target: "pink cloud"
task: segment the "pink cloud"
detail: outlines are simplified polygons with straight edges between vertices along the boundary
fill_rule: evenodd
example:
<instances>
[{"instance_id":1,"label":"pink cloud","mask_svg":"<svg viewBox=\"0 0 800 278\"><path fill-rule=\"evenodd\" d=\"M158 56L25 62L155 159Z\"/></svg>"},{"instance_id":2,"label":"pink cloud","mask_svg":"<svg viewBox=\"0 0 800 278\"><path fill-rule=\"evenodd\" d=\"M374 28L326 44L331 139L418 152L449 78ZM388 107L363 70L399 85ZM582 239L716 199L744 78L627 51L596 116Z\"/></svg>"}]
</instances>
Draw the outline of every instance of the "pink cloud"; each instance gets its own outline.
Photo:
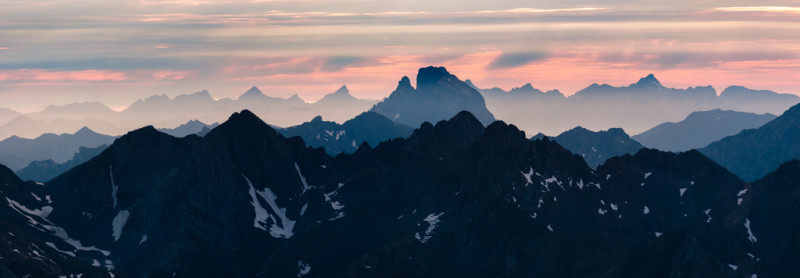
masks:
<instances>
[{"instance_id":1,"label":"pink cloud","mask_svg":"<svg viewBox=\"0 0 800 278\"><path fill-rule=\"evenodd\" d=\"M0 81L22 81L45 82L81 81L83 82L104 81L125 81L130 79L128 75L123 72L103 70L89 70L67 71L60 71L37 69L21 69L17 70L10 70L0 71Z\"/></svg>"}]
</instances>

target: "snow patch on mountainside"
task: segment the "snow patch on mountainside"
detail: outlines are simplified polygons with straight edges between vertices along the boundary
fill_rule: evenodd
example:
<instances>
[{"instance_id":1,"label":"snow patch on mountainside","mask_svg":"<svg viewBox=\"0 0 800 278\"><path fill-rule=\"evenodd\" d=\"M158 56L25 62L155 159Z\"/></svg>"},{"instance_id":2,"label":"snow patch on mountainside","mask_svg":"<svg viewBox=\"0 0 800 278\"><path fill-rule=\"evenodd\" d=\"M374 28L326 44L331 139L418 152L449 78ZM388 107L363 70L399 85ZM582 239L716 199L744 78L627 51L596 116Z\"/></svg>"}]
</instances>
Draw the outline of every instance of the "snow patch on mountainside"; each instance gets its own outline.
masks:
<instances>
[{"instance_id":1,"label":"snow patch on mountainside","mask_svg":"<svg viewBox=\"0 0 800 278\"><path fill-rule=\"evenodd\" d=\"M118 240L124 227L127 223L128 217L129 219L130 214L128 210L122 210L118 212L118 213L115 217L112 222L112 235L114 239L114 242Z\"/></svg>"},{"instance_id":2,"label":"snow patch on mountainside","mask_svg":"<svg viewBox=\"0 0 800 278\"><path fill-rule=\"evenodd\" d=\"M249 179L243 174L242 174L249 186L249 194L251 198L251 204L253 205L255 213L254 223L254 227L267 231L275 238L290 238L293 234L292 230L295 222L286 217L286 208L282 208L278 207L275 201L277 197L268 187L261 191L256 190ZM260 196L269 206L280 221L281 225L279 227L277 219L263 207L259 201L257 196ZM265 227L269 225L268 220L269 218L271 225L269 229Z\"/></svg>"},{"instance_id":3,"label":"snow patch on mountainside","mask_svg":"<svg viewBox=\"0 0 800 278\"><path fill-rule=\"evenodd\" d=\"M744 225L747 230L748 236L748 240L749 240L753 243L757 242L757 238L754 235L751 229L750 225L750 221L747 217Z\"/></svg>"},{"instance_id":4,"label":"snow patch on mountainside","mask_svg":"<svg viewBox=\"0 0 800 278\"><path fill-rule=\"evenodd\" d=\"M113 207L111 208L116 208L117 203L118 201L117 197L117 193L119 189L119 186L115 184L114 179L112 168L111 164L110 166L109 164L109 172L112 189L112 193L111 194L113 202Z\"/></svg>"},{"instance_id":5,"label":"snow patch on mountainside","mask_svg":"<svg viewBox=\"0 0 800 278\"><path fill-rule=\"evenodd\" d=\"M64 228L56 226L46 218L52 211L52 207L47 206L40 209L31 210L15 201L5 197L10 207L28 220L30 226L36 229L44 232L48 232L57 237L63 240L63 242L70 245L74 248L74 252L56 250L66 254L71 253L73 254L78 251L94 251L99 252L105 256L110 256L111 252L106 250L102 250L93 246L87 247L83 246L80 241L70 238ZM36 220L34 217L39 218L42 222Z\"/></svg>"},{"instance_id":6,"label":"snow patch on mountainside","mask_svg":"<svg viewBox=\"0 0 800 278\"><path fill-rule=\"evenodd\" d=\"M305 177L302 174L297 163L294 164L296 170L303 185L303 193L304 193L311 188L308 184Z\"/></svg>"},{"instance_id":7,"label":"snow patch on mountainside","mask_svg":"<svg viewBox=\"0 0 800 278\"><path fill-rule=\"evenodd\" d=\"M424 233L424 236L420 236L419 232L415 234L415 238L419 240L422 243L424 243L431 239L434 230L437 226L439 222L440 222L439 217L444 214L443 212L438 214L433 213L429 214L424 220L429 225L427 229Z\"/></svg>"}]
</instances>

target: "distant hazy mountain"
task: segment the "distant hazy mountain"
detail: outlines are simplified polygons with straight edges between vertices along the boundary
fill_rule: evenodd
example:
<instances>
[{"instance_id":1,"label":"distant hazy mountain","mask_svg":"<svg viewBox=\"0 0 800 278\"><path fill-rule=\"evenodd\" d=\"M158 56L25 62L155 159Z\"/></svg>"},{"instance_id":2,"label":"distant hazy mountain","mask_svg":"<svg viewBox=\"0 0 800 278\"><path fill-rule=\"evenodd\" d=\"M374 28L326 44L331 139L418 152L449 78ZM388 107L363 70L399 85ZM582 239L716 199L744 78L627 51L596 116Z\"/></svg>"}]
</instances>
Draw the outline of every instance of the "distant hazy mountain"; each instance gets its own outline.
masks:
<instances>
[{"instance_id":1,"label":"distant hazy mountain","mask_svg":"<svg viewBox=\"0 0 800 278\"><path fill-rule=\"evenodd\" d=\"M85 162L96 156L109 146L104 144L100 146L92 148L83 147L79 147L78 152L74 155L72 159L62 163L56 163L51 159L34 161L15 173L23 180L31 180L39 182L45 182L67 171L72 168Z\"/></svg>"},{"instance_id":2,"label":"distant hazy mountain","mask_svg":"<svg viewBox=\"0 0 800 278\"><path fill-rule=\"evenodd\" d=\"M485 127L470 112L461 112L449 120L423 124L409 136L334 157L317 148L309 148L300 137L285 138L248 111L241 111L203 137L191 136L175 138L148 126L123 135L98 156L43 184L24 183L0 166L0 221L0 269L14 276L55 277L81 272L87 277L129 276L134 277L496 277L771 277L800 272L797 234L799 163L793 161L756 183L748 184L695 150L678 154L648 149L610 159L594 171L580 158L549 139L529 141L517 127L497 121Z\"/></svg>"},{"instance_id":3,"label":"distant hazy mountain","mask_svg":"<svg viewBox=\"0 0 800 278\"><path fill-rule=\"evenodd\" d=\"M26 116L37 120L52 121L60 118L68 120L77 120L89 117L99 119L113 119L116 112L100 102L78 102L59 106L51 105L47 106L43 111L35 112L26 114Z\"/></svg>"},{"instance_id":4,"label":"distant hazy mountain","mask_svg":"<svg viewBox=\"0 0 800 278\"><path fill-rule=\"evenodd\" d=\"M756 129L748 129L732 136L726 137L699 150L746 181L752 181L762 177L768 173L774 171L782 164L788 161L800 158L800 105L795 105L773 120Z\"/></svg>"},{"instance_id":5,"label":"distant hazy mountain","mask_svg":"<svg viewBox=\"0 0 800 278\"><path fill-rule=\"evenodd\" d=\"M764 113L779 114L798 102L798 96L791 94L781 94L767 90L755 90L740 86L730 86L721 92L719 98L721 108L739 111L758 113Z\"/></svg>"},{"instance_id":6,"label":"distant hazy mountain","mask_svg":"<svg viewBox=\"0 0 800 278\"><path fill-rule=\"evenodd\" d=\"M350 95L348 88L345 86L341 86L336 92L327 95L316 102L311 104L311 107L324 115L326 119L332 120L338 122L342 122L352 118L353 116L353 112L361 112L369 110L378 101L372 100L361 100Z\"/></svg>"},{"instance_id":7,"label":"distant hazy mountain","mask_svg":"<svg viewBox=\"0 0 800 278\"><path fill-rule=\"evenodd\" d=\"M606 131L601 131L595 132L579 126L571 130L565 132L552 139L573 153L577 154L584 158L590 167L595 168L611 157L627 154L634 154L644 147L640 143L632 139L620 128L612 128ZM541 139L544 135L538 134L530 139L534 140Z\"/></svg>"},{"instance_id":8,"label":"distant hazy mountain","mask_svg":"<svg viewBox=\"0 0 800 278\"><path fill-rule=\"evenodd\" d=\"M345 122L341 125L331 121L323 121L321 116L315 117L312 121L304 123L300 125L278 130L278 132L287 137L300 136L309 145L315 147L323 147L330 155L336 155L342 152L349 153L355 152L360 145L365 142L371 146L375 146L379 143L385 141L395 138L401 138L408 137L411 133L413 129L405 125L394 122L379 114L374 112L365 112L352 119Z\"/></svg>"},{"instance_id":9,"label":"distant hazy mountain","mask_svg":"<svg viewBox=\"0 0 800 278\"><path fill-rule=\"evenodd\" d=\"M378 101L371 100L361 100L351 96L346 87L342 86L339 90L314 103L307 103L296 95L285 99L267 96L256 87L252 87L236 99L214 99L209 92L205 90L189 94L184 94L171 98L165 95L157 95L136 101L122 111L117 112L98 102L75 103L59 106L49 106L42 111L29 113L22 117L0 109L0 137L4 138L14 135L25 137L34 137L44 133L54 133L71 132L74 126L86 126L107 134L119 134L148 125L152 125L164 129L180 125L195 120L205 123L224 121L232 112L249 109L272 124L280 126L289 126L301 123L303 119L309 119L316 115L323 115L328 119L343 122L369 109ZM13 121L3 119L12 116L18 117ZM180 131L173 135L185 135L187 131Z\"/></svg>"},{"instance_id":10,"label":"distant hazy mountain","mask_svg":"<svg viewBox=\"0 0 800 278\"><path fill-rule=\"evenodd\" d=\"M0 142L0 163L7 166L15 171L24 167L33 161L50 159L57 163L62 163L72 158L75 153L79 151L79 147L96 147L105 144L111 144L115 137L96 133L88 128L84 127L73 134L45 134L33 139L22 138L14 136Z\"/></svg>"},{"instance_id":11,"label":"distant hazy mountain","mask_svg":"<svg viewBox=\"0 0 800 278\"><path fill-rule=\"evenodd\" d=\"M0 126L0 140L14 136L26 138L34 138L47 133L61 134L62 133L72 133L77 131L83 127L89 127L102 133L107 134L119 134L121 129L109 122L90 117L77 120L70 120L59 118L50 121L40 120L36 120L24 115L13 119L6 123Z\"/></svg>"},{"instance_id":12,"label":"distant hazy mountain","mask_svg":"<svg viewBox=\"0 0 800 278\"><path fill-rule=\"evenodd\" d=\"M9 109L4 108L0 108L0 125L4 124L13 119L22 115L22 114L16 111Z\"/></svg>"},{"instance_id":13,"label":"distant hazy mountain","mask_svg":"<svg viewBox=\"0 0 800 278\"><path fill-rule=\"evenodd\" d=\"M594 130L602 130L614 127L620 127L633 134L638 134L664 122L676 122L686 118L691 112L718 109L726 109L745 112L778 114L800 101L800 97L789 94L780 94L770 91L758 91L736 86L725 89L718 97L715 89L710 86L679 89L665 87L654 75L651 74L628 86L618 87L605 84L593 84L564 99L556 91L546 93L527 85L507 91L496 88L479 90L485 98L490 111L499 119L512 123L531 133L557 134L578 125Z\"/></svg>"},{"instance_id":14,"label":"distant hazy mountain","mask_svg":"<svg viewBox=\"0 0 800 278\"><path fill-rule=\"evenodd\" d=\"M761 114L715 109L716 110L693 112L685 119L679 122L669 122L661 124L647 131L631 137L646 147L675 152L701 148L725 137L736 134L745 129L757 128L777 117L771 114Z\"/></svg>"},{"instance_id":15,"label":"distant hazy mountain","mask_svg":"<svg viewBox=\"0 0 800 278\"><path fill-rule=\"evenodd\" d=\"M218 123L206 124L200 121L196 120L192 120L188 122L174 128L163 128L157 129L161 132L177 137L182 137L186 136L190 134L195 134L200 135L206 133L215 127L219 125Z\"/></svg>"},{"instance_id":16,"label":"distant hazy mountain","mask_svg":"<svg viewBox=\"0 0 800 278\"><path fill-rule=\"evenodd\" d=\"M487 110L485 101L481 94L467 84L448 72L444 67L429 67L418 70L416 89L412 87L408 78L404 77L400 80L396 89L385 99L374 106L371 111L381 114L394 121L410 126L418 126L424 122L434 123L442 120L451 118L459 112L465 110L471 112L486 126L495 120L494 116Z\"/></svg>"}]
</instances>

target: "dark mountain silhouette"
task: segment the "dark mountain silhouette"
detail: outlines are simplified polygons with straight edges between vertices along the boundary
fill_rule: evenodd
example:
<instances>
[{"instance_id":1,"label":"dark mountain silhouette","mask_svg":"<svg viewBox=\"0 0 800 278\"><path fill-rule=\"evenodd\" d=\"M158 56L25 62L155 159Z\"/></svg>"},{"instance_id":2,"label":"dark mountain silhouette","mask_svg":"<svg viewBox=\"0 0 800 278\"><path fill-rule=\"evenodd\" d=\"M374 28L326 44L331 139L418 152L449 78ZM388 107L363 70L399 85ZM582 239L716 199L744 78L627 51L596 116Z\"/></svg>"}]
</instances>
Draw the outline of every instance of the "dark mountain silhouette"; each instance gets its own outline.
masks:
<instances>
[{"instance_id":1,"label":"dark mountain silhouette","mask_svg":"<svg viewBox=\"0 0 800 278\"><path fill-rule=\"evenodd\" d=\"M620 156L626 154L633 154L643 148L640 143L632 139L620 128L612 128L606 131L591 131L579 126L571 130L565 132L552 139L573 153L577 154L584 158L590 167L595 168L613 156ZM544 135L537 135L531 139L539 139Z\"/></svg>"},{"instance_id":2,"label":"dark mountain silhouette","mask_svg":"<svg viewBox=\"0 0 800 278\"><path fill-rule=\"evenodd\" d=\"M605 84L593 84L564 99L557 91L545 93L528 85L513 89L507 92L499 88L487 89L478 89L486 100L487 107L497 118L514 124L531 133L558 134L579 125L592 130L603 130L614 127L620 127L634 134L641 133L661 123L681 121L693 112L720 109L762 114L767 113L778 114L800 101L800 97L790 94L781 94L764 90L753 90L738 86L727 87L718 97L716 90L710 86L691 87L684 89L677 89L664 86L654 75L650 74L627 86L618 87Z\"/></svg>"},{"instance_id":3,"label":"dark mountain silhouette","mask_svg":"<svg viewBox=\"0 0 800 278\"><path fill-rule=\"evenodd\" d=\"M778 277L790 273L800 273L800 265L791 262L800 261L800 255L795 248L800 245L800 239L796 237L796 232L800 227L800 168L800 162L793 160L780 166L776 171L753 183L747 191L741 194L742 205L750 208L738 217L745 217L745 221L750 224L748 238L760 245L753 252L755 257L762 259L760 266L764 277Z\"/></svg>"},{"instance_id":4,"label":"dark mountain silhouette","mask_svg":"<svg viewBox=\"0 0 800 278\"><path fill-rule=\"evenodd\" d=\"M460 111L464 110L472 112L483 124L487 125L494 121L494 117L486 108L485 102L480 93L448 72L444 67L432 67L420 68L417 76L416 89L412 87L408 78L404 77L400 80L397 87L390 96L375 105L371 110L397 122L410 126L418 126L424 122L435 122L453 117Z\"/></svg>"},{"instance_id":5,"label":"dark mountain silhouette","mask_svg":"<svg viewBox=\"0 0 800 278\"><path fill-rule=\"evenodd\" d=\"M324 121L321 116L315 117L312 121L304 123L300 125L278 130L282 134L287 137L300 136L309 145L315 147L322 147L331 155L335 155L342 152L349 153L355 152L361 144L365 142L372 146L376 146L381 142L396 138L408 137L411 133L413 129L407 126L394 122L375 112L365 112L352 119L347 121L340 125L334 122Z\"/></svg>"},{"instance_id":6,"label":"dark mountain silhouette","mask_svg":"<svg viewBox=\"0 0 800 278\"><path fill-rule=\"evenodd\" d=\"M745 129L757 128L777 117L771 114L758 114L717 109L713 110L693 112L685 119L679 122L669 122L661 124L645 132L631 137L647 147L668 151L683 151L702 148L713 142L728 136L734 135Z\"/></svg>"},{"instance_id":7,"label":"dark mountain silhouette","mask_svg":"<svg viewBox=\"0 0 800 278\"><path fill-rule=\"evenodd\" d=\"M217 123L207 124L197 120L192 120L188 122L174 128L170 129L165 128L157 129L161 132L177 137L183 137L192 134L197 134L201 136L205 134L209 131L220 124Z\"/></svg>"},{"instance_id":8,"label":"dark mountain silhouette","mask_svg":"<svg viewBox=\"0 0 800 278\"><path fill-rule=\"evenodd\" d=\"M220 276L301 277L325 276L468 277L505 276L528 277L671 277L675 275L715 277L749 277L766 273L786 273L795 266L764 257L773 253L789 259L798 255L797 246L774 247L763 240L768 229L796 235L796 226L756 219L756 207L777 217L794 213L792 205L772 207L771 198L751 198L747 190L757 186L783 188L796 182L786 178L769 179L749 185L696 150L678 154L647 149L610 159L594 172L583 159L546 138L530 141L517 127L497 121L486 127L469 112L460 112L449 120L423 124L407 138L394 139L372 147L364 143L354 154L331 157L319 148L308 148L300 137L285 138L248 111L241 111L203 137L191 135L179 139L147 127L127 133L99 155L40 186L4 187L0 195L11 205L0 208L4 221L52 243L39 248L74 253L77 261L134 277L216 277ZM797 173L793 168L778 176Z\"/></svg>"},{"instance_id":9,"label":"dark mountain silhouette","mask_svg":"<svg viewBox=\"0 0 800 278\"><path fill-rule=\"evenodd\" d=\"M32 182L24 183L7 167L0 165L0 193L3 197L4 205L0 206L0 261L0 277L110 277L107 269L93 266L82 258L78 258L71 252L56 249L50 246L55 242L70 240L67 234L36 215L46 216L53 212L48 202L49 196L43 194L38 185ZM18 202L36 205L37 209L31 210ZM71 243L83 247L79 241ZM19 202L7 198L13 196ZM37 224L41 230L33 228ZM59 234L54 236L53 231ZM29 214L35 215L30 218Z\"/></svg>"},{"instance_id":10,"label":"dark mountain silhouette","mask_svg":"<svg viewBox=\"0 0 800 278\"><path fill-rule=\"evenodd\" d=\"M800 105L795 105L773 120L756 129L748 129L710 144L699 150L745 180L752 181L764 176L768 173L774 171L783 163L795 159L800 159Z\"/></svg>"},{"instance_id":11,"label":"dark mountain silhouette","mask_svg":"<svg viewBox=\"0 0 800 278\"><path fill-rule=\"evenodd\" d=\"M97 133L88 128L84 127L73 134L45 134L34 139L27 139L14 136L0 142L0 162L13 170L18 170L37 160L52 160L56 163L62 163L72 158L75 153L79 151L79 147L83 146L88 147L96 147L105 144L111 144L115 137Z\"/></svg>"},{"instance_id":12,"label":"dark mountain silhouette","mask_svg":"<svg viewBox=\"0 0 800 278\"><path fill-rule=\"evenodd\" d=\"M16 172L20 179L27 180L31 180L39 182L45 182L67 171L72 168L85 162L96 156L108 147L106 144L93 148L89 148L81 146L75 154L72 159L62 163L57 163L50 159L30 162L26 167Z\"/></svg>"}]
</instances>

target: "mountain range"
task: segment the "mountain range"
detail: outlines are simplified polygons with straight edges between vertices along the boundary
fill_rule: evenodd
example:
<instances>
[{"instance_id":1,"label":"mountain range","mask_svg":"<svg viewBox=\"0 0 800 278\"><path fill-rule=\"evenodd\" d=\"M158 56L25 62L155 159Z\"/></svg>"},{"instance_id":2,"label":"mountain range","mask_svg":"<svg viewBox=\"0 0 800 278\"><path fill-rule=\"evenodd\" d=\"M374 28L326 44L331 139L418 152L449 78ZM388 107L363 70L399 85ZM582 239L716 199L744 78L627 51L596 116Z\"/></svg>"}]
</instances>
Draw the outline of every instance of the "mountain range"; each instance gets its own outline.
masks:
<instances>
[{"instance_id":1,"label":"mountain range","mask_svg":"<svg viewBox=\"0 0 800 278\"><path fill-rule=\"evenodd\" d=\"M89 148L81 146L71 159L62 163L57 163L51 159L33 161L23 168L17 171L16 174L21 180L30 180L38 182L45 182L95 157L108 147L108 145L104 144L93 148Z\"/></svg>"},{"instance_id":2,"label":"mountain range","mask_svg":"<svg viewBox=\"0 0 800 278\"><path fill-rule=\"evenodd\" d=\"M137 100L122 111L117 112L98 102L81 102L58 106L51 105L41 111L24 114L5 109L0 111L0 138L6 138L15 135L19 137L33 138L45 133L64 133L73 132L81 127L86 126L102 133L115 135L147 125L152 125L164 128L177 126L194 120L211 123L223 121L231 113L244 109L250 109L273 124L280 126L288 126L299 124L301 119L307 119L317 115L323 115L336 121L343 122L369 109L377 101L356 99L350 95L345 85L314 103L307 103L295 95L286 99L266 96L257 87L252 87L236 99L213 99L207 90L194 93L181 95L171 98L165 95L159 95Z\"/></svg>"},{"instance_id":3,"label":"mountain range","mask_svg":"<svg viewBox=\"0 0 800 278\"><path fill-rule=\"evenodd\" d=\"M797 217L797 182L800 178L800 162L789 162L758 182L747 183L696 150L678 154L648 149L610 159L593 171L580 155L575 155L548 138L530 140L517 127L498 121L486 126L469 112L460 112L450 120L421 124L409 137L390 140L373 147L364 144L353 153L330 157L322 148L307 147L302 137L286 138L247 110L235 114L203 137L192 135L177 139L148 126L123 135L99 155L44 184L24 183L0 166L0 193L8 204L0 207L0 221L6 248L0 263L0 269L14 275L67 276L81 272L93 277L156 277L278 276L283 277L342 276L354 277L399 276L449 277L522 276L553 277L622 276L672 277L677 276L749 277L796 273L798 266L789 262L800 254L792 235L800 232L790 220Z\"/></svg>"},{"instance_id":4,"label":"mountain range","mask_svg":"<svg viewBox=\"0 0 800 278\"><path fill-rule=\"evenodd\" d=\"M527 131L555 134L580 126L593 130L603 130L614 127L620 127L633 134L642 133L663 122L676 122L686 118L691 112L723 109L762 114L766 113L779 114L800 101L800 97L790 94L780 94L765 90L754 90L739 86L730 86L717 95L716 90L710 86L681 89L669 88L663 85L654 75L651 74L628 86L617 87L606 84L593 84L568 97L564 97L556 90L546 92L533 88L530 84L507 91L498 88L488 89L478 89L486 100L487 107L494 113L497 118L514 124Z\"/></svg>"},{"instance_id":5,"label":"mountain range","mask_svg":"<svg viewBox=\"0 0 800 278\"><path fill-rule=\"evenodd\" d=\"M408 137L411 133L413 129L405 125L394 122L375 112L365 112L352 119L347 121L340 125L335 122L323 121L322 117L318 116L308 122L295 126L283 129L276 130L286 137L300 136L309 146L318 147L323 147L329 155L334 156L342 152L349 153L353 153L364 143L375 146L381 142L396 138Z\"/></svg>"},{"instance_id":6,"label":"mountain range","mask_svg":"<svg viewBox=\"0 0 800 278\"><path fill-rule=\"evenodd\" d=\"M679 122L667 122L632 137L647 147L668 151L686 151L692 149L699 149L725 137L736 134L746 129L756 128L778 117L771 114L759 114L716 109L714 110L693 112L683 120Z\"/></svg>"},{"instance_id":7,"label":"mountain range","mask_svg":"<svg viewBox=\"0 0 800 278\"><path fill-rule=\"evenodd\" d=\"M159 95L137 100L122 111L117 112L98 102L81 102L58 106L49 106L42 111L23 114L6 109L0 110L0 139L14 135L26 138L33 138L45 133L71 133L85 126L104 134L116 135L147 125L163 128L172 127L194 120L209 123L219 122L235 111L249 109L275 126L286 127L299 124L320 114L327 120L341 123L369 110L383 115L393 121L413 127L426 121L435 122L451 117L461 110L471 111L486 126L496 119L507 121L530 133L558 134L578 126L594 130L606 130L617 126L633 134L642 133L661 123L680 121L693 112L723 109L743 112L778 114L800 101L800 97L763 90L754 90L739 86L730 86L717 95L717 91L710 86L681 89L668 88L651 74L628 86L617 87L606 84L593 84L567 97L556 89L544 92L533 87L530 83L508 91L498 88L480 89L469 80L463 82L443 68L430 66L419 70L415 89L407 77L402 78L393 92L380 102L354 98L345 85L314 103L307 103L296 95L288 98L270 97L254 86L235 99L214 99L207 90L171 97Z\"/></svg>"},{"instance_id":8,"label":"mountain range","mask_svg":"<svg viewBox=\"0 0 800 278\"><path fill-rule=\"evenodd\" d=\"M594 169L611 157L620 156L627 154L634 154L644 147L641 144L631 138L621 128L612 128L605 131L591 131L579 126L573 129L564 132L552 139L568 150L583 157L589 166ZM540 133L530 139L534 140L544 138L543 134Z\"/></svg>"},{"instance_id":9,"label":"mountain range","mask_svg":"<svg viewBox=\"0 0 800 278\"><path fill-rule=\"evenodd\" d=\"M13 136L4 140L0 141L0 163L8 167L13 171L19 170L26 166L33 161L42 160L51 160L55 163L62 163L70 160L80 147L89 147L91 148L106 144L111 144L116 137L97 133L86 127L84 127L73 134L45 134L33 139L29 139Z\"/></svg>"},{"instance_id":10,"label":"mountain range","mask_svg":"<svg viewBox=\"0 0 800 278\"><path fill-rule=\"evenodd\" d=\"M747 181L754 181L775 170L781 165L788 161L800 158L800 105L795 105L773 120L757 128L744 130L737 134L724 138L698 150Z\"/></svg>"}]
</instances>

